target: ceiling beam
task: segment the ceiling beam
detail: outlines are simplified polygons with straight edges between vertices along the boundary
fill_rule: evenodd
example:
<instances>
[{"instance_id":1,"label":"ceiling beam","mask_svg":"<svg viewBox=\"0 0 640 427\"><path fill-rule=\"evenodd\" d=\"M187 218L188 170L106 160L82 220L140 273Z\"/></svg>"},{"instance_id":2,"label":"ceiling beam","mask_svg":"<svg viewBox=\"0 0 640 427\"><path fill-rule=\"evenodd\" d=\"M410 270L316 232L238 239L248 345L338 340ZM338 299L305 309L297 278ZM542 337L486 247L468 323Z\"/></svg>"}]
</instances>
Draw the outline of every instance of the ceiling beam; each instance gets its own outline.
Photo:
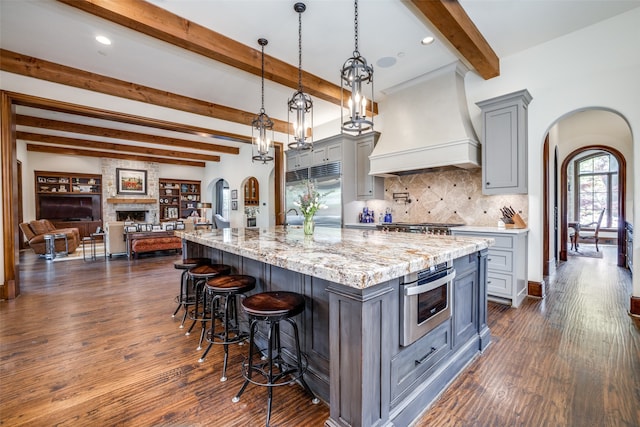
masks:
<instances>
[{"instance_id":1,"label":"ceiling beam","mask_svg":"<svg viewBox=\"0 0 640 427\"><path fill-rule=\"evenodd\" d=\"M180 123L170 122L162 120L139 116L81 105L73 104L57 100L48 99L20 93L11 92L7 92L13 98L16 105L81 116L153 128L207 137L246 143L252 143L251 137L247 136Z\"/></svg>"},{"instance_id":2,"label":"ceiling beam","mask_svg":"<svg viewBox=\"0 0 640 427\"><path fill-rule=\"evenodd\" d=\"M165 145L180 148L188 148L209 151L219 152L236 155L239 154L239 148L176 138L172 138L117 129L94 126L68 122L23 115L16 115L16 125L75 133L89 135L148 143Z\"/></svg>"},{"instance_id":3,"label":"ceiling beam","mask_svg":"<svg viewBox=\"0 0 640 427\"><path fill-rule=\"evenodd\" d=\"M261 51L257 50L145 1L133 0L57 0L60 2L115 23L222 63L226 64L257 76L261 76ZM265 78L296 90L298 89L298 68L271 56L265 54ZM341 106L341 87L303 70L304 90L310 95ZM379 107L374 102L373 110L376 115Z\"/></svg>"},{"instance_id":4,"label":"ceiling beam","mask_svg":"<svg viewBox=\"0 0 640 427\"><path fill-rule=\"evenodd\" d=\"M192 160L219 162L221 156L186 152L175 150L166 150L150 147L127 145L76 138L72 138L59 136L17 131L16 138L21 140L60 145L65 145L83 148L87 148L105 150L112 150L120 152L127 152L148 155L154 157L158 156L178 158Z\"/></svg>"},{"instance_id":5,"label":"ceiling beam","mask_svg":"<svg viewBox=\"0 0 640 427\"><path fill-rule=\"evenodd\" d=\"M464 10L457 0L443 0L439 1L429 0L410 0L419 10L451 44L474 69L486 80L500 75L500 69L499 58Z\"/></svg>"},{"instance_id":6,"label":"ceiling beam","mask_svg":"<svg viewBox=\"0 0 640 427\"><path fill-rule=\"evenodd\" d=\"M249 126L254 118L255 113L248 112L160 90L62 65L10 51L1 48L0 53L0 69L4 71L105 94L200 115L233 122ZM286 133L290 130L288 123L282 120L272 119L274 123L274 131Z\"/></svg>"},{"instance_id":7,"label":"ceiling beam","mask_svg":"<svg viewBox=\"0 0 640 427\"><path fill-rule=\"evenodd\" d=\"M78 149L74 148L60 147L32 144L27 144L27 151L48 153L75 156L79 156L121 159L146 162L150 162L198 167L205 167L205 162L156 157L127 154L99 151Z\"/></svg>"}]
</instances>

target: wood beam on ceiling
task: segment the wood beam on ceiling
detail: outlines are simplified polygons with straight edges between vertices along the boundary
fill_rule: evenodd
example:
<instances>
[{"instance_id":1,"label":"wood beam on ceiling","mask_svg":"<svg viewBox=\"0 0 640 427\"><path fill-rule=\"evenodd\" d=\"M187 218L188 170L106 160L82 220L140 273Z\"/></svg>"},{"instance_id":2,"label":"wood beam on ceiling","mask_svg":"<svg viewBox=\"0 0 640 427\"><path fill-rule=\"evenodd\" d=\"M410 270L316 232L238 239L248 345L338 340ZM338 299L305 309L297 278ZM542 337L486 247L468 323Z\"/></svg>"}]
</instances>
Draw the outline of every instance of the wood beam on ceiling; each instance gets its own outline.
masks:
<instances>
[{"instance_id":1,"label":"wood beam on ceiling","mask_svg":"<svg viewBox=\"0 0 640 427\"><path fill-rule=\"evenodd\" d=\"M419 10L453 46L472 67L486 80L500 75L500 66L498 57L484 37L469 17L457 0L444 0L440 1L428 0L410 0Z\"/></svg>"},{"instance_id":2,"label":"wood beam on ceiling","mask_svg":"<svg viewBox=\"0 0 640 427\"><path fill-rule=\"evenodd\" d=\"M255 114L248 112L160 90L62 65L10 51L1 48L0 53L0 69L4 71L83 89L150 104L250 126ZM274 123L274 130L286 134L289 130L289 124L283 120L272 119Z\"/></svg>"},{"instance_id":3,"label":"wood beam on ceiling","mask_svg":"<svg viewBox=\"0 0 640 427\"><path fill-rule=\"evenodd\" d=\"M76 147L106 150L112 150L120 152L125 152L141 154L155 157L157 156L178 158L192 160L219 162L221 156L201 154L174 150L165 150L151 147L137 146L104 142L76 138L72 138L59 136L17 131L16 138L21 140L51 144L72 146Z\"/></svg>"},{"instance_id":4,"label":"wood beam on ceiling","mask_svg":"<svg viewBox=\"0 0 640 427\"><path fill-rule=\"evenodd\" d=\"M199 127L181 123L170 122L162 120L139 116L81 105L72 104L61 101L48 99L25 94L11 92L7 92L13 99L15 104L17 105L50 111L99 119L170 131L226 140L245 143L252 143L251 137L242 135Z\"/></svg>"},{"instance_id":5,"label":"wood beam on ceiling","mask_svg":"<svg viewBox=\"0 0 640 427\"><path fill-rule=\"evenodd\" d=\"M236 155L239 154L239 148L176 138L172 138L117 129L94 126L42 118L23 115L16 115L16 125L53 130L111 138L128 140L140 142L165 145L180 148L188 148L209 151L219 152Z\"/></svg>"},{"instance_id":6,"label":"wood beam on ceiling","mask_svg":"<svg viewBox=\"0 0 640 427\"><path fill-rule=\"evenodd\" d=\"M257 76L261 76L261 51L254 49L216 32L172 13L150 3L136 0L57 0L60 2L115 23L214 60L231 66ZM298 68L265 54L265 78L296 90L298 89ZM304 71L302 77L306 93L337 105L341 105L341 87ZM378 105L373 103L373 113L378 114Z\"/></svg>"},{"instance_id":7,"label":"wood beam on ceiling","mask_svg":"<svg viewBox=\"0 0 640 427\"><path fill-rule=\"evenodd\" d=\"M205 162L156 157L129 154L125 154L101 151L87 150L63 147L57 147L33 144L27 144L27 151L48 153L75 156L100 157L139 161L189 166L196 167L205 167Z\"/></svg>"}]
</instances>

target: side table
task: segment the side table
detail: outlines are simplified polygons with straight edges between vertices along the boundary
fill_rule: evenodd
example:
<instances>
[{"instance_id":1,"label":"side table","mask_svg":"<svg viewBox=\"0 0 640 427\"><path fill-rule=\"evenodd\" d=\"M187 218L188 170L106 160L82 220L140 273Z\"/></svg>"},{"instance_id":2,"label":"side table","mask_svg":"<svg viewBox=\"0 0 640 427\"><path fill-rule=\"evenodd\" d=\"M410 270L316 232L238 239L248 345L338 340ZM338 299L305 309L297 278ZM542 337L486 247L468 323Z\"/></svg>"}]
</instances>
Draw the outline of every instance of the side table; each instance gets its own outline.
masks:
<instances>
[{"instance_id":1,"label":"side table","mask_svg":"<svg viewBox=\"0 0 640 427\"><path fill-rule=\"evenodd\" d=\"M61 257L63 256L67 256L69 251L68 248L68 242L66 234L61 233L59 234L44 234L45 248L45 252L44 257L49 260L53 259L57 256ZM56 252L55 243L56 240L63 240L65 244L65 250L63 251Z\"/></svg>"},{"instance_id":2,"label":"side table","mask_svg":"<svg viewBox=\"0 0 640 427\"><path fill-rule=\"evenodd\" d=\"M96 242L97 238L102 238L104 242L104 237L105 233L101 233L95 232L97 233L92 233L88 236L82 239L83 251L83 261L92 260L97 260L96 246ZM90 243L90 255L91 256L87 257L87 252L86 243ZM106 250L103 256L106 261Z\"/></svg>"}]
</instances>

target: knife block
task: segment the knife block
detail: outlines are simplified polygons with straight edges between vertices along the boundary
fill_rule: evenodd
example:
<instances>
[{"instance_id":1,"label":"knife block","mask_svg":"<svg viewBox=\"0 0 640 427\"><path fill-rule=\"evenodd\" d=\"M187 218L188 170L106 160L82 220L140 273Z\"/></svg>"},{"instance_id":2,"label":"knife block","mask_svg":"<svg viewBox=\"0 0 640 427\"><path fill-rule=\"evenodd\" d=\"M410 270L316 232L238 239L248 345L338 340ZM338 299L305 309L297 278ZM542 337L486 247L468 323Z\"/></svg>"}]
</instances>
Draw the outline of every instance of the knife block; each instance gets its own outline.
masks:
<instances>
[{"instance_id":1,"label":"knife block","mask_svg":"<svg viewBox=\"0 0 640 427\"><path fill-rule=\"evenodd\" d=\"M519 214L515 213L511 218L512 219L514 223L512 224L506 224L505 227L507 228L516 229L520 229L527 228L527 224L524 221Z\"/></svg>"}]
</instances>

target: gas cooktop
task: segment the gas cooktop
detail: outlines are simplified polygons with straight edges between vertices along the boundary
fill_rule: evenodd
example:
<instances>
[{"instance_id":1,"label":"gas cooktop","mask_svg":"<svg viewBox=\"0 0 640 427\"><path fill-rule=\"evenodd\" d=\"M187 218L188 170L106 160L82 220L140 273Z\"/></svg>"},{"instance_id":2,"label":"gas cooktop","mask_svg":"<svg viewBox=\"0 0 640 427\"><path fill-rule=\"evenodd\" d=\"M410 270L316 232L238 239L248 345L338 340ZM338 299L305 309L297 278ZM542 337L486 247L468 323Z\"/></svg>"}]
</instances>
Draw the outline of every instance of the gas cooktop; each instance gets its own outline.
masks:
<instances>
[{"instance_id":1,"label":"gas cooktop","mask_svg":"<svg viewBox=\"0 0 640 427\"><path fill-rule=\"evenodd\" d=\"M460 223L421 223L399 222L394 223L386 223L378 224L377 227L379 230L388 231L422 233L427 234L446 235L450 234L450 228L465 225Z\"/></svg>"}]
</instances>

